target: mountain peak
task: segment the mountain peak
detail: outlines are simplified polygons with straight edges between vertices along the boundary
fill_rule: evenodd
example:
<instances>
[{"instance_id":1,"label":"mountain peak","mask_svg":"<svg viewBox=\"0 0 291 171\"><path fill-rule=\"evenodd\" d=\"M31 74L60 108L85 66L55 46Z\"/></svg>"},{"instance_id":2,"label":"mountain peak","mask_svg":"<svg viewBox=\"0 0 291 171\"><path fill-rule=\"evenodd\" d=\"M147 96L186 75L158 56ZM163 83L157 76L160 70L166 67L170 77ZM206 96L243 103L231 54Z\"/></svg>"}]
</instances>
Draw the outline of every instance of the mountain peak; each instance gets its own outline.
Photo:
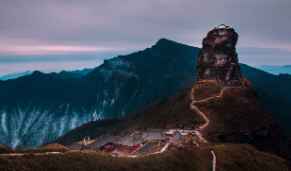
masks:
<instances>
[{"instance_id":1,"label":"mountain peak","mask_svg":"<svg viewBox=\"0 0 291 171\"><path fill-rule=\"evenodd\" d=\"M184 48L193 48L193 47L186 44L180 43L181 42L176 42L176 41L164 38L159 39L152 47L155 48L168 50L170 49L174 50L172 49L177 49L181 48L185 50ZM194 47L197 51L199 49L195 47Z\"/></svg>"},{"instance_id":2,"label":"mountain peak","mask_svg":"<svg viewBox=\"0 0 291 171\"><path fill-rule=\"evenodd\" d=\"M40 76L44 75L44 73L40 71L36 70L37 71L33 71L31 75L34 76Z\"/></svg>"},{"instance_id":3,"label":"mountain peak","mask_svg":"<svg viewBox=\"0 0 291 171\"><path fill-rule=\"evenodd\" d=\"M182 45L182 44L172 40L164 38L162 38L158 40L155 44L155 46L160 46L175 45Z\"/></svg>"},{"instance_id":4,"label":"mountain peak","mask_svg":"<svg viewBox=\"0 0 291 171\"><path fill-rule=\"evenodd\" d=\"M217 27L208 32L207 36L203 39L202 46L203 44L202 50L198 58L198 63L197 67L198 73L198 81L203 80L213 80L223 84L234 85L240 85L242 76L241 77L240 69L238 61L238 56L235 47L238 39L238 35L235 30L228 26L222 25L224 27Z\"/></svg>"},{"instance_id":5,"label":"mountain peak","mask_svg":"<svg viewBox=\"0 0 291 171\"><path fill-rule=\"evenodd\" d=\"M160 38L157 42L156 44L165 43L175 43L173 42L177 43L175 41L165 38Z\"/></svg>"}]
</instances>

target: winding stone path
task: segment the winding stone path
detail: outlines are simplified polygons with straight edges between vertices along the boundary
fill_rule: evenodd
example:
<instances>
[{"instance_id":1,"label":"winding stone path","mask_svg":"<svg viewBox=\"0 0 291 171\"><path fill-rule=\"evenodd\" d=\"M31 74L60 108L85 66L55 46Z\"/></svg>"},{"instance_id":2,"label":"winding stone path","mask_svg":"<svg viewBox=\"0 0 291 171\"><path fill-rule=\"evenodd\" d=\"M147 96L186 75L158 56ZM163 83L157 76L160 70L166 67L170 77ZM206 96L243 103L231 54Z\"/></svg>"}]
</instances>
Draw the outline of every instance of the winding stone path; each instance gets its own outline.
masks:
<instances>
[{"instance_id":1,"label":"winding stone path","mask_svg":"<svg viewBox=\"0 0 291 171\"><path fill-rule=\"evenodd\" d=\"M213 97L209 97L201 100L195 100L194 91L194 87L192 87L190 94L190 98L191 102L190 105L190 109L202 117L205 121L205 123L200 126L199 126L197 130L195 130L195 134L196 134L200 141L201 142L205 144L209 142L206 140L201 132L202 131L207 127L209 126L210 122L209 118L207 117L205 113L200 110L196 105L198 103L204 103L209 101L212 100L223 97L225 90L230 88L232 87L226 87L222 88L219 94L219 95ZM216 166L217 160L216 155L214 151L215 150L211 150L210 152L212 156L212 171L216 171ZM199 144L198 145L199 147Z\"/></svg>"}]
</instances>

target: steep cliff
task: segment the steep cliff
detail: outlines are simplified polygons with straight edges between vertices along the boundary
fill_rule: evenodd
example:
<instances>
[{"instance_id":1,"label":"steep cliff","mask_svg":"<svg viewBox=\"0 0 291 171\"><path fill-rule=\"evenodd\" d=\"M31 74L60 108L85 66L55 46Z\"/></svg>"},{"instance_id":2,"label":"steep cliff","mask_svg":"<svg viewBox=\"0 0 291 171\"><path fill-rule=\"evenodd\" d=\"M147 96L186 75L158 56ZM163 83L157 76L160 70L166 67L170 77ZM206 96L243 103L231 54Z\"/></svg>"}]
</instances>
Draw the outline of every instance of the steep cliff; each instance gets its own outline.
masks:
<instances>
[{"instance_id":1,"label":"steep cliff","mask_svg":"<svg viewBox=\"0 0 291 171\"><path fill-rule=\"evenodd\" d=\"M203 40L203 46L201 51L198 57L197 70L198 80L214 80L222 84L230 85L241 84L241 78L240 67L238 61L238 56L236 50L236 44L238 40L238 35L233 28L229 26L221 25L217 27L208 32L207 36Z\"/></svg>"}]
</instances>

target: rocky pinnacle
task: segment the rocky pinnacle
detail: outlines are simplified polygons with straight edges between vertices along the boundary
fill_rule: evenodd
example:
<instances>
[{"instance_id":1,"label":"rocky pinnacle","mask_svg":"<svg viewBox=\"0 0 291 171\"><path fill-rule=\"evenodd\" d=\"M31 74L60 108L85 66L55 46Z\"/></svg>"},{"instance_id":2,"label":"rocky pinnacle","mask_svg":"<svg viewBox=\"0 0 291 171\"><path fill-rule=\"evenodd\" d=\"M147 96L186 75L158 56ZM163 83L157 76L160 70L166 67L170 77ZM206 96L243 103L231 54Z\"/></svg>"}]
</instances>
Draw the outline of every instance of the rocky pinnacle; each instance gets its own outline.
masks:
<instances>
[{"instance_id":1,"label":"rocky pinnacle","mask_svg":"<svg viewBox=\"0 0 291 171\"><path fill-rule=\"evenodd\" d=\"M207 35L202 42L203 46L198 58L197 69L198 73L197 77L197 81L208 80L216 80L219 84L226 85L230 85L232 86L237 85L241 85L241 78L242 78L238 61L238 56L236 50L236 44L238 40L238 35L232 27L228 26L222 24L209 31Z\"/></svg>"}]
</instances>

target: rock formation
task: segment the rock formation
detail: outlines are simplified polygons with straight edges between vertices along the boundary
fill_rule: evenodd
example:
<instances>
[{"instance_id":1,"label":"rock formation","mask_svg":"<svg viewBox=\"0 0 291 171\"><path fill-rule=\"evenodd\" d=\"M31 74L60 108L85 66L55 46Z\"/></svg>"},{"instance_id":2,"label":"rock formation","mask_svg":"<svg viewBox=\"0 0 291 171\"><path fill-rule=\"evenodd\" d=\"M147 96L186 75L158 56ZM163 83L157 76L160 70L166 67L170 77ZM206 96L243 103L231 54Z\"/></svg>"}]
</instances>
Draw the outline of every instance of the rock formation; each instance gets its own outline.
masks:
<instances>
[{"instance_id":1,"label":"rock formation","mask_svg":"<svg viewBox=\"0 0 291 171\"><path fill-rule=\"evenodd\" d=\"M240 85L242 76L241 76L236 49L236 44L238 39L238 35L233 28L222 24L218 26L211 30L203 40L203 46L198 58L198 62L197 67L198 75L197 77L198 81L205 80L214 80L221 84L226 85Z\"/></svg>"}]
</instances>

